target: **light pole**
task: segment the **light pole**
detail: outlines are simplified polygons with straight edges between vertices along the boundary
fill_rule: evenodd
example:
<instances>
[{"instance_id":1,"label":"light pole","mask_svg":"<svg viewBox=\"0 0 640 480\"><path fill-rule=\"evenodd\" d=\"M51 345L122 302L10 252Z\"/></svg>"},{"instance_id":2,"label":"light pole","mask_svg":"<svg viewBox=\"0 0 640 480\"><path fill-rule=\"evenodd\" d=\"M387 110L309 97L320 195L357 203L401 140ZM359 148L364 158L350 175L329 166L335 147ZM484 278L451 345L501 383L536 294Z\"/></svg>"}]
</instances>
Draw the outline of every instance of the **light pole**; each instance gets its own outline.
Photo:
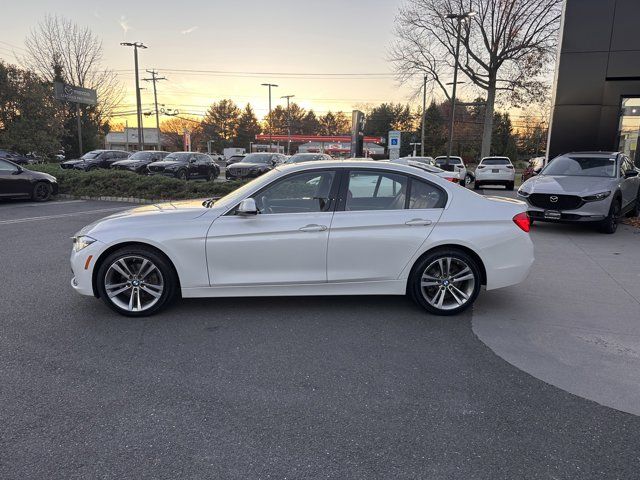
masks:
<instances>
[{"instance_id":1,"label":"light pole","mask_svg":"<svg viewBox=\"0 0 640 480\"><path fill-rule=\"evenodd\" d=\"M152 78L144 78L143 81L153 81L153 86L154 98L156 119L157 141L157 150L162 150L160 129L159 122L159 114L157 96L156 81L167 80L166 77L158 77L158 72L154 70L145 70L152 75Z\"/></svg>"},{"instance_id":2,"label":"light pole","mask_svg":"<svg viewBox=\"0 0 640 480\"><path fill-rule=\"evenodd\" d=\"M268 115L269 123L269 152L271 152L272 148L272 124L271 111L272 111L271 107L271 103L272 87L277 89L278 85L269 83L263 83L262 86L264 86L268 87L269 91L269 111Z\"/></svg>"},{"instance_id":3,"label":"light pole","mask_svg":"<svg viewBox=\"0 0 640 480\"><path fill-rule=\"evenodd\" d=\"M287 101L287 132L288 138L287 151L287 155L290 155L291 133L291 127L290 122L291 124L290 109L290 99L296 96L294 95L285 95L287 96L282 96L281 99L286 99Z\"/></svg>"},{"instance_id":4,"label":"light pole","mask_svg":"<svg viewBox=\"0 0 640 480\"><path fill-rule=\"evenodd\" d=\"M456 35L457 35L454 65L454 75L451 102L451 118L448 149L447 160L446 159L447 165L449 165L452 152L455 120L455 110L456 102L458 70L461 36L462 21L476 15L476 12L470 11L469 12L458 14L451 13L446 15L447 19L457 20L457 26Z\"/></svg>"},{"instance_id":5,"label":"light pole","mask_svg":"<svg viewBox=\"0 0 640 480\"><path fill-rule=\"evenodd\" d=\"M424 157L425 155L425 132L426 110L426 95L427 77L428 76L424 75L423 82L423 97L422 116L421 139L421 156Z\"/></svg>"},{"instance_id":6,"label":"light pole","mask_svg":"<svg viewBox=\"0 0 640 480\"><path fill-rule=\"evenodd\" d=\"M121 42L120 45L134 48L134 55L135 77L136 92L137 112L138 134L138 149L142 151L144 147L143 144L142 117L141 106L141 100L139 83L138 64L138 48L144 49L148 48L141 42Z\"/></svg>"}]
</instances>

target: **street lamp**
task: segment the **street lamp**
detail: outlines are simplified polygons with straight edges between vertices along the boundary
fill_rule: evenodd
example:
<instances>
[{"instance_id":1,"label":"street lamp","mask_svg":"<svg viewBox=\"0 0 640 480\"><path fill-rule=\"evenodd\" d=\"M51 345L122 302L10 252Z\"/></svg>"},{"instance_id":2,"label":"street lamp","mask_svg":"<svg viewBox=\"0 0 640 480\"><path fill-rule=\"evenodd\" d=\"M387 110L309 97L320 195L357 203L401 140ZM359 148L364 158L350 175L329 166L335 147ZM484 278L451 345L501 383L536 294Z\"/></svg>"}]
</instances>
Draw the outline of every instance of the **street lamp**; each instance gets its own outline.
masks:
<instances>
[{"instance_id":1,"label":"street lamp","mask_svg":"<svg viewBox=\"0 0 640 480\"><path fill-rule=\"evenodd\" d=\"M291 128L290 121L291 123L290 110L290 99L296 96L294 95L286 95L279 98L288 100L287 101L287 132L288 138L287 151L287 155L291 154L290 153L291 135Z\"/></svg>"},{"instance_id":2,"label":"street lamp","mask_svg":"<svg viewBox=\"0 0 640 480\"><path fill-rule=\"evenodd\" d=\"M136 90L137 113L138 133L138 150L144 150L143 139L142 121L141 100L139 83L138 66L138 48L144 49L148 48L141 42L121 42L120 45L122 46L133 47L134 51L135 80Z\"/></svg>"},{"instance_id":3,"label":"street lamp","mask_svg":"<svg viewBox=\"0 0 640 480\"><path fill-rule=\"evenodd\" d=\"M449 137L448 151L446 163L449 165L452 152L455 120L455 110L456 102L458 70L461 36L461 32L462 22L467 19L476 15L476 12L471 11L459 14L450 13L446 15L446 19L457 20L457 36L454 65L454 75L451 102L451 119Z\"/></svg>"},{"instance_id":4,"label":"street lamp","mask_svg":"<svg viewBox=\"0 0 640 480\"><path fill-rule=\"evenodd\" d=\"M264 83L260 85L268 87L269 91L269 145L269 150L271 153L272 147L272 131L271 106L271 95L272 87L275 88L279 86L275 84L265 83Z\"/></svg>"}]
</instances>

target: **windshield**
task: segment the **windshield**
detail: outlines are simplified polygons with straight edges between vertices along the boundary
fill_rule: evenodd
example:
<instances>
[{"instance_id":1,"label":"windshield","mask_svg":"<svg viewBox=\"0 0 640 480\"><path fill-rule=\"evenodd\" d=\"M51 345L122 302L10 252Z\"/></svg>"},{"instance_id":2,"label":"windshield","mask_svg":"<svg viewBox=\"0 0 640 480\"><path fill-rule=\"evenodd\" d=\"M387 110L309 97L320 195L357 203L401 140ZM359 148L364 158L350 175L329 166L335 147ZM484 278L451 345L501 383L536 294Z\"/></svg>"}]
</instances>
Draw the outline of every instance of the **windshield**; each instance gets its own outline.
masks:
<instances>
[{"instance_id":1,"label":"windshield","mask_svg":"<svg viewBox=\"0 0 640 480\"><path fill-rule=\"evenodd\" d=\"M481 161L482 166L483 165L491 165L495 166L504 165L511 165L510 159L506 158L486 158Z\"/></svg>"},{"instance_id":2,"label":"windshield","mask_svg":"<svg viewBox=\"0 0 640 480\"><path fill-rule=\"evenodd\" d=\"M153 152L136 152L131 157L130 155L129 160L151 160L154 155L157 153Z\"/></svg>"},{"instance_id":3,"label":"windshield","mask_svg":"<svg viewBox=\"0 0 640 480\"><path fill-rule=\"evenodd\" d=\"M90 151L92 152L88 152L81 157L81 159L93 159L98 157L102 152L100 151Z\"/></svg>"},{"instance_id":4,"label":"windshield","mask_svg":"<svg viewBox=\"0 0 640 480\"><path fill-rule=\"evenodd\" d=\"M174 152L165 157L164 160L168 161L187 162L189 158L193 155L191 152Z\"/></svg>"},{"instance_id":5,"label":"windshield","mask_svg":"<svg viewBox=\"0 0 640 480\"><path fill-rule=\"evenodd\" d=\"M616 161L616 157L590 157L568 156L560 156L555 159L544 168L541 173L545 175L574 176L607 177L611 178L615 177L616 173L615 165Z\"/></svg>"},{"instance_id":6,"label":"windshield","mask_svg":"<svg viewBox=\"0 0 640 480\"><path fill-rule=\"evenodd\" d=\"M254 188L256 181L261 183L265 180L278 175L278 170L274 169L265 174L243 185L237 189L222 197L215 202L215 206L230 206L240 198L245 195L246 192Z\"/></svg>"},{"instance_id":7,"label":"windshield","mask_svg":"<svg viewBox=\"0 0 640 480\"><path fill-rule=\"evenodd\" d=\"M256 154L250 154L245 157L242 161L242 163L265 164L270 164L272 160L272 154L260 154L254 153Z\"/></svg>"}]
</instances>

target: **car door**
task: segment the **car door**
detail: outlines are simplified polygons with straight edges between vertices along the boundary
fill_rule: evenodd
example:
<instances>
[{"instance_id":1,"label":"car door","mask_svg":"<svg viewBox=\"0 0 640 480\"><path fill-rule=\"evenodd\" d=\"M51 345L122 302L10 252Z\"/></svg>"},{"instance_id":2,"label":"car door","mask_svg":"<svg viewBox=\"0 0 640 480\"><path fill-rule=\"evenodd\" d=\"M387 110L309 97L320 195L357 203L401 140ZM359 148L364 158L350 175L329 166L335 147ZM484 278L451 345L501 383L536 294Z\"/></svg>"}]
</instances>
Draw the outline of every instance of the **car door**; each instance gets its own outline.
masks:
<instances>
[{"instance_id":1,"label":"car door","mask_svg":"<svg viewBox=\"0 0 640 480\"><path fill-rule=\"evenodd\" d=\"M15 196L30 195L32 188L28 177L24 174L19 174L19 167L9 162L0 159L0 196L10 197Z\"/></svg>"},{"instance_id":2,"label":"car door","mask_svg":"<svg viewBox=\"0 0 640 480\"><path fill-rule=\"evenodd\" d=\"M329 236L327 262L328 282L393 280L397 279L409 261L428 237L441 216L446 200L446 192L430 182L401 174L376 170L352 170L344 177L341 199L333 218Z\"/></svg>"},{"instance_id":3,"label":"car door","mask_svg":"<svg viewBox=\"0 0 640 480\"><path fill-rule=\"evenodd\" d=\"M324 283L327 279L326 267L328 234L334 210L337 184L335 170L323 170L295 173L275 181L254 195L259 214L248 216L237 215L234 209L214 221L207 236L206 247L210 281L212 286L231 285L287 284L304 283Z\"/></svg>"}]
</instances>

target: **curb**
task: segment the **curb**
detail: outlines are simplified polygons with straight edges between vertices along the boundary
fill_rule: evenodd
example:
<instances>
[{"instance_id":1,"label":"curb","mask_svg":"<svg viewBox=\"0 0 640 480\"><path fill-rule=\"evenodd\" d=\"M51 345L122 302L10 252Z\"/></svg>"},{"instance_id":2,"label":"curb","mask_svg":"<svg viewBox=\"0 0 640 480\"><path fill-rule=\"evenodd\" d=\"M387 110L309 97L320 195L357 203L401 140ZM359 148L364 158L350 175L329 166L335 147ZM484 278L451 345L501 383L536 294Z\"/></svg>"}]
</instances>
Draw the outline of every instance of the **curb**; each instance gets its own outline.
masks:
<instances>
[{"instance_id":1,"label":"curb","mask_svg":"<svg viewBox=\"0 0 640 480\"><path fill-rule=\"evenodd\" d=\"M66 199L94 200L101 201L121 202L139 204L152 204L162 202L168 202L173 200L167 199L160 199L154 200L131 197L100 196L99 197L85 196L78 196L67 194L60 194L56 195L57 198Z\"/></svg>"}]
</instances>

